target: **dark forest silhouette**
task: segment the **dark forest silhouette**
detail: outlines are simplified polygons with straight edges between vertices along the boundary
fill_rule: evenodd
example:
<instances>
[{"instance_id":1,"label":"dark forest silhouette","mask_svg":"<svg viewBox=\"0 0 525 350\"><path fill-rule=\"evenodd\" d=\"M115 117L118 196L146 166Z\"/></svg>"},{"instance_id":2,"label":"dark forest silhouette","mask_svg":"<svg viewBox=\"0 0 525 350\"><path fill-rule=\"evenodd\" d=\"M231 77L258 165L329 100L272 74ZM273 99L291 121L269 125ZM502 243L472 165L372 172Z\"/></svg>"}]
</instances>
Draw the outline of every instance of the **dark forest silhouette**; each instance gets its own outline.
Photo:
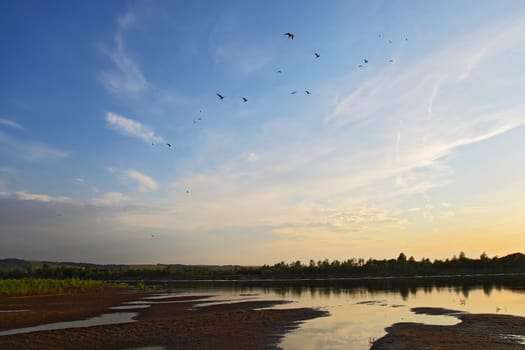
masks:
<instances>
[{"instance_id":1,"label":"dark forest silhouette","mask_svg":"<svg viewBox=\"0 0 525 350\"><path fill-rule=\"evenodd\" d=\"M371 258L367 260L354 258L343 261L326 259L317 261L311 260L306 264L299 261L288 263L283 261L273 265L253 266L225 265L227 266L166 264L148 265L102 265L81 263L33 262L16 259L8 259L0 260L0 278L22 278L26 277L49 278L69 278L74 277L84 279L115 280L187 280L209 279L213 280L288 279L364 278L432 276L459 275L525 273L525 255L521 253L516 253L501 257L489 258L484 252L478 259L468 258L462 251L459 255L445 260L432 260L425 258L418 261L402 253L395 259L387 259L379 260Z\"/></svg>"}]
</instances>

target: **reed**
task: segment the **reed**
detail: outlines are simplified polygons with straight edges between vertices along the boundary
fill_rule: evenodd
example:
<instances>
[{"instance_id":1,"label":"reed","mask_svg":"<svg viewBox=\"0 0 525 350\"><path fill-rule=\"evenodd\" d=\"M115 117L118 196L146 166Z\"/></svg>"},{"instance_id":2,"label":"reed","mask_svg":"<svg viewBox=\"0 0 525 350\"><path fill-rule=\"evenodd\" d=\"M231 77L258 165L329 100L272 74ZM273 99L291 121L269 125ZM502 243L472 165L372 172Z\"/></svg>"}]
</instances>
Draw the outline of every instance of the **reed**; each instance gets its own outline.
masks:
<instances>
[{"instance_id":1,"label":"reed","mask_svg":"<svg viewBox=\"0 0 525 350\"><path fill-rule=\"evenodd\" d=\"M57 294L71 294L101 288L105 282L93 280L82 280L77 278L63 279L53 279L31 278L23 278L21 279L0 279L0 296L25 296L34 295Z\"/></svg>"}]
</instances>

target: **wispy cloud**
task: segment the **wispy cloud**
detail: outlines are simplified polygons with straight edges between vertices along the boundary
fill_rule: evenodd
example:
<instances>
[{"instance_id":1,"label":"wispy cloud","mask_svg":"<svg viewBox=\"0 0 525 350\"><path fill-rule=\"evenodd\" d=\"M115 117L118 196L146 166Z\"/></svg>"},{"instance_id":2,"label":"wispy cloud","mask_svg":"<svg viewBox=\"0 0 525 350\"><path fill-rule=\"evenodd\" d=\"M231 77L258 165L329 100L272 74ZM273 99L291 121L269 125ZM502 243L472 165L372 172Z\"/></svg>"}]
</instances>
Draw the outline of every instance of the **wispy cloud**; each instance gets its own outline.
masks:
<instances>
[{"instance_id":1,"label":"wispy cloud","mask_svg":"<svg viewBox=\"0 0 525 350\"><path fill-rule=\"evenodd\" d=\"M127 196L122 193L118 192L108 192L100 196L92 198L90 201L91 204L97 206L106 206L117 205L125 203L129 201L130 197Z\"/></svg>"},{"instance_id":2,"label":"wispy cloud","mask_svg":"<svg viewBox=\"0 0 525 350\"><path fill-rule=\"evenodd\" d=\"M17 198L20 200L35 201L42 202L65 203L71 203L73 202L72 198L63 196L51 196L43 194L37 194L20 191L15 193Z\"/></svg>"},{"instance_id":3,"label":"wispy cloud","mask_svg":"<svg viewBox=\"0 0 525 350\"><path fill-rule=\"evenodd\" d=\"M145 91L148 87L148 83L139 66L130 56L126 51L124 37L127 30L135 21L135 16L130 11L117 19L117 30L114 37L115 43L115 47L108 51L107 54L114 64L113 70L105 70L100 73L101 80L105 88L111 92L118 93L133 94Z\"/></svg>"},{"instance_id":4,"label":"wispy cloud","mask_svg":"<svg viewBox=\"0 0 525 350\"><path fill-rule=\"evenodd\" d=\"M137 138L142 140L148 143L155 143L164 142L164 138L156 134L150 127L146 126L139 122L135 120L110 112L107 112L105 118L107 126L123 134L128 136Z\"/></svg>"},{"instance_id":5,"label":"wispy cloud","mask_svg":"<svg viewBox=\"0 0 525 350\"><path fill-rule=\"evenodd\" d=\"M24 128L18 123L14 121L7 119L0 118L0 125L8 126L8 127L22 130Z\"/></svg>"},{"instance_id":6,"label":"wispy cloud","mask_svg":"<svg viewBox=\"0 0 525 350\"><path fill-rule=\"evenodd\" d=\"M143 174L135 170L131 169L123 171L123 175L128 179L130 179L138 183L139 187L138 190L141 192L149 192L158 189L158 184L149 176Z\"/></svg>"},{"instance_id":7,"label":"wispy cloud","mask_svg":"<svg viewBox=\"0 0 525 350\"><path fill-rule=\"evenodd\" d=\"M14 157L21 158L30 161L37 161L54 160L67 158L71 152L55 148L44 143L27 140L19 140L13 138L0 130L0 144L3 145L4 150L6 150Z\"/></svg>"},{"instance_id":8,"label":"wispy cloud","mask_svg":"<svg viewBox=\"0 0 525 350\"><path fill-rule=\"evenodd\" d=\"M505 28L498 26L486 28L475 36L469 35L446 47L398 70L388 67L345 95L328 112L323 130L319 129L318 120L308 126L306 122L300 126L275 122L280 135L294 135L288 138L276 138L274 132L262 136L258 147L224 162L208 172L191 174L174 182L171 193L158 205L177 208L177 220L164 212L135 216L131 213L123 213L122 221L135 226L145 222L176 228L202 230L217 228L279 227L281 232L299 232L308 226L310 232L372 232L380 228L400 230L407 224L404 216L417 210L425 214L428 220L432 220L432 200L426 196L425 203L415 202L409 206L416 209L396 209L389 206L397 197L408 196L419 198L454 181L454 170L449 163L450 156L462 147L495 137L524 124L525 105L504 95L498 96L498 105L479 105L480 94L489 97L491 92L484 89L487 74L501 73L501 80L506 79L505 68L500 63L507 50L520 41L525 28L522 23L508 23ZM483 39L494 32L498 32L499 43L488 46ZM185 186L192 188L190 201L183 195ZM340 89L345 81L338 80L333 89ZM228 198L228 206L223 205L223 198ZM522 84L517 80L505 84ZM462 98L458 100L458 91L462 91Z\"/></svg>"}]
</instances>

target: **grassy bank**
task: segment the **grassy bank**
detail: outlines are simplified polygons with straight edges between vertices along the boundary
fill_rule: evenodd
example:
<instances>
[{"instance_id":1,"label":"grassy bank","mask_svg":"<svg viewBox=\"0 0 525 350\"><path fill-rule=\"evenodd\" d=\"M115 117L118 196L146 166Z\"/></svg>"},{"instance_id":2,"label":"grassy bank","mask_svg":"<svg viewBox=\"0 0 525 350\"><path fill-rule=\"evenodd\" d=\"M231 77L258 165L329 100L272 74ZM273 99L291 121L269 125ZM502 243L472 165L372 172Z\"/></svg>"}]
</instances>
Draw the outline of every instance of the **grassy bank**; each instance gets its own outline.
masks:
<instances>
[{"instance_id":1,"label":"grassy bank","mask_svg":"<svg viewBox=\"0 0 525 350\"><path fill-rule=\"evenodd\" d=\"M82 280L77 278L63 279L24 278L20 279L0 279L0 296L24 296L35 295L58 294L64 294L77 293L100 288L104 285L105 282L93 280Z\"/></svg>"}]
</instances>

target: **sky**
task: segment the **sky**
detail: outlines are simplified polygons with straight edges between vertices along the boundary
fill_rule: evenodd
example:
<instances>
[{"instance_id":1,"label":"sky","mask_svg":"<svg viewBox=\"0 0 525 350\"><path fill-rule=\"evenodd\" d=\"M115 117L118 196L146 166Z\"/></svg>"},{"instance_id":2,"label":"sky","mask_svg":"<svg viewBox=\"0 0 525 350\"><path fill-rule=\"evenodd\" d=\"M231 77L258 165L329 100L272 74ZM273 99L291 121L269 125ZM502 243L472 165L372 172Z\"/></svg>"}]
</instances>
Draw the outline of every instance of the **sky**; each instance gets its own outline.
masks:
<instances>
[{"instance_id":1,"label":"sky","mask_svg":"<svg viewBox=\"0 0 525 350\"><path fill-rule=\"evenodd\" d=\"M445 259L464 251L468 257L499 256L525 250L525 40L525 1L263 1L20 1L0 1L0 258L106 263L271 264L281 261L397 257L400 252L416 258Z\"/></svg>"}]
</instances>

